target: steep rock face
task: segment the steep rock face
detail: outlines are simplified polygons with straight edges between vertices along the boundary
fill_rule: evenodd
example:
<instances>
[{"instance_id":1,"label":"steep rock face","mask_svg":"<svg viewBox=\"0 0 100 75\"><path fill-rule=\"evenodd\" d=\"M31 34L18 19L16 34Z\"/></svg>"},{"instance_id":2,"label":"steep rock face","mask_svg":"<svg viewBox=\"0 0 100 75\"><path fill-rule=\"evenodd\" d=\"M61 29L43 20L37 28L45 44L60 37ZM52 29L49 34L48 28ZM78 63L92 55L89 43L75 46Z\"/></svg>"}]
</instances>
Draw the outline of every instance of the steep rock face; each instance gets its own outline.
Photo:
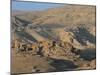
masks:
<instances>
[{"instance_id":1,"label":"steep rock face","mask_svg":"<svg viewBox=\"0 0 100 75\"><path fill-rule=\"evenodd\" d=\"M74 35L72 32L67 32L63 30L65 29L57 29L56 31L58 35L59 40L63 41L61 42L66 42L72 44L75 36Z\"/></svg>"},{"instance_id":2,"label":"steep rock face","mask_svg":"<svg viewBox=\"0 0 100 75\"><path fill-rule=\"evenodd\" d=\"M54 32L54 34L55 32L58 38L61 42L61 43L63 46L64 47L67 47L65 46L67 45L64 46L65 45L64 44L68 43L72 45L73 47L77 48L78 46L82 46L80 42L78 40L74 32L73 32L69 30L70 31L65 31L65 29L62 29L58 28L60 29L55 29Z\"/></svg>"}]
</instances>

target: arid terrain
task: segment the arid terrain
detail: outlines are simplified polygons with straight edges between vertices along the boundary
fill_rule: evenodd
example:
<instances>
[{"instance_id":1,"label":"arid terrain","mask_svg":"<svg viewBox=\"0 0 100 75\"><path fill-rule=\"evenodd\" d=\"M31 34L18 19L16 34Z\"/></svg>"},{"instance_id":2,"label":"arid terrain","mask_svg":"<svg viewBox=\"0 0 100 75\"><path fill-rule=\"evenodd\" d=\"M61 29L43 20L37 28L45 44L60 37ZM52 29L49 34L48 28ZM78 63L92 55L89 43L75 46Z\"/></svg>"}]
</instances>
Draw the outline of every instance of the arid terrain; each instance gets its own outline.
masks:
<instances>
[{"instance_id":1,"label":"arid terrain","mask_svg":"<svg viewBox=\"0 0 100 75\"><path fill-rule=\"evenodd\" d=\"M95 12L96 14L95 6L91 6L73 5L66 5L62 7L48 9L43 11L21 11L15 10L17 11L12 11L11 26L12 30L11 28L11 43L11 72L12 74L27 73L32 73L51 72L65 71L84 70L91 70L96 69L96 25L95 16L96 18Z\"/></svg>"}]
</instances>

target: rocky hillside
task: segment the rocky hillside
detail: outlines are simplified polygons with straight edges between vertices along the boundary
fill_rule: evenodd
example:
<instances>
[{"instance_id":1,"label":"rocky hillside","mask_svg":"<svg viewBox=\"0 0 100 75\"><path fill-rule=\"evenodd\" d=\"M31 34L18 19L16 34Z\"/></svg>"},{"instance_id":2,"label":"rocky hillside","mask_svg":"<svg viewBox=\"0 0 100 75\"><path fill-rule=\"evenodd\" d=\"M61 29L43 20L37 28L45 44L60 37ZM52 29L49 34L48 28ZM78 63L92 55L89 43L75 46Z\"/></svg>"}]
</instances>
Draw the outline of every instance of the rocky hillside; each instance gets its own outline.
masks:
<instances>
[{"instance_id":1,"label":"rocky hillside","mask_svg":"<svg viewBox=\"0 0 100 75\"><path fill-rule=\"evenodd\" d=\"M11 22L12 32L12 73L17 73L36 72L41 72L60 71L70 70L89 69L95 69L96 67L95 63L96 57L96 51L95 47L96 41L96 26L95 15L96 11L95 10L95 6L83 6L73 5L75 6L69 5L63 7L50 9L43 11L34 11L26 12L28 13L22 12L17 14L12 12L12 24ZM23 61L26 62L26 67L28 67L29 68L25 68L25 65L22 64ZM46 66L40 66L44 64L43 60L44 61L45 61ZM36 68L38 64L39 70L36 69ZM34 72L32 66L36 66L33 68L35 69ZM37 58L41 60L41 62L37 60ZM27 58L30 61L28 62L27 63ZM14 65L15 63L20 65ZM60 65L63 63L65 65ZM22 68L21 69L21 70L18 69ZM34 62L33 60L34 58ZM36 63L35 61L36 59Z\"/></svg>"}]
</instances>

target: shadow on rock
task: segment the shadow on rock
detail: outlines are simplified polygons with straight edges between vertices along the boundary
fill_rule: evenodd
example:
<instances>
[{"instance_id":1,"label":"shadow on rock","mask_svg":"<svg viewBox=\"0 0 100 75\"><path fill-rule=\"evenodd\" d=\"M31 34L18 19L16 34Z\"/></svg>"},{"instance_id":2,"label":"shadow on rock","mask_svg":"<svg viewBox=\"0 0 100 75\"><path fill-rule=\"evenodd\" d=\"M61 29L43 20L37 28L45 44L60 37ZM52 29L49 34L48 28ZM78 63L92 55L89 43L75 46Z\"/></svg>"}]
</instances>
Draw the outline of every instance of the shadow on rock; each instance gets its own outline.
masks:
<instances>
[{"instance_id":1,"label":"shadow on rock","mask_svg":"<svg viewBox=\"0 0 100 75\"><path fill-rule=\"evenodd\" d=\"M66 60L56 59L52 59L53 61L49 64L52 66L57 70L55 71L64 71L73 70L78 67L78 66L73 63L72 61Z\"/></svg>"},{"instance_id":2,"label":"shadow on rock","mask_svg":"<svg viewBox=\"0 0 100 75\"><path fill-rule=\"evenodd\" d=\"M80 52L80 58L83 58L85 60L92 61L90 60L96 59L96 50L94 49L87 49L85 50Z\"/></svg>"},{"instance_id":3,"label":"shadow on rock","mask_svg":"<svg viewBox=\"0 0 100 75\"><path fill-rule=\"evenodd\" d=\"M81 44L85 45L86 44L85 41L89 41L91 43L95 44L96 42L96 37L89 32L86 28L82 27L77 27L78 31L70 30L74 33L75 33L77 39Z\"/></svg>"}]
</instances>

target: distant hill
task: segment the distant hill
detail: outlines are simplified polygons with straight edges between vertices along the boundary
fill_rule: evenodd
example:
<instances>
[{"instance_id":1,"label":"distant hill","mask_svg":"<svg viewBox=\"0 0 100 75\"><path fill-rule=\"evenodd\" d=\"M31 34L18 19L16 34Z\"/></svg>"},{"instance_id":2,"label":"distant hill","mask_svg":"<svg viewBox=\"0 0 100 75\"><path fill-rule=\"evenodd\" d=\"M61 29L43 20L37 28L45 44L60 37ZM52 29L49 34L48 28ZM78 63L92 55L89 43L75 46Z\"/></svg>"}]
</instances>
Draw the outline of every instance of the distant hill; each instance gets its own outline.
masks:
<instances>
[{"instance_id":1,"label":"distant hill","mask_svg":"<svg viewBox=\"0 0 100 75\"><path fill-rule=\"evenodd\" d=\"M91 25L95 25L95 7L91 6L64 6L66 7L57 8L49 9L41 13L40 17L33 20L33 24L48 25L49 24L50 25L54 25L54 24L67 26L72 25L78 25L83 24L88 26Z\"/></svg>"}]
</instances>

